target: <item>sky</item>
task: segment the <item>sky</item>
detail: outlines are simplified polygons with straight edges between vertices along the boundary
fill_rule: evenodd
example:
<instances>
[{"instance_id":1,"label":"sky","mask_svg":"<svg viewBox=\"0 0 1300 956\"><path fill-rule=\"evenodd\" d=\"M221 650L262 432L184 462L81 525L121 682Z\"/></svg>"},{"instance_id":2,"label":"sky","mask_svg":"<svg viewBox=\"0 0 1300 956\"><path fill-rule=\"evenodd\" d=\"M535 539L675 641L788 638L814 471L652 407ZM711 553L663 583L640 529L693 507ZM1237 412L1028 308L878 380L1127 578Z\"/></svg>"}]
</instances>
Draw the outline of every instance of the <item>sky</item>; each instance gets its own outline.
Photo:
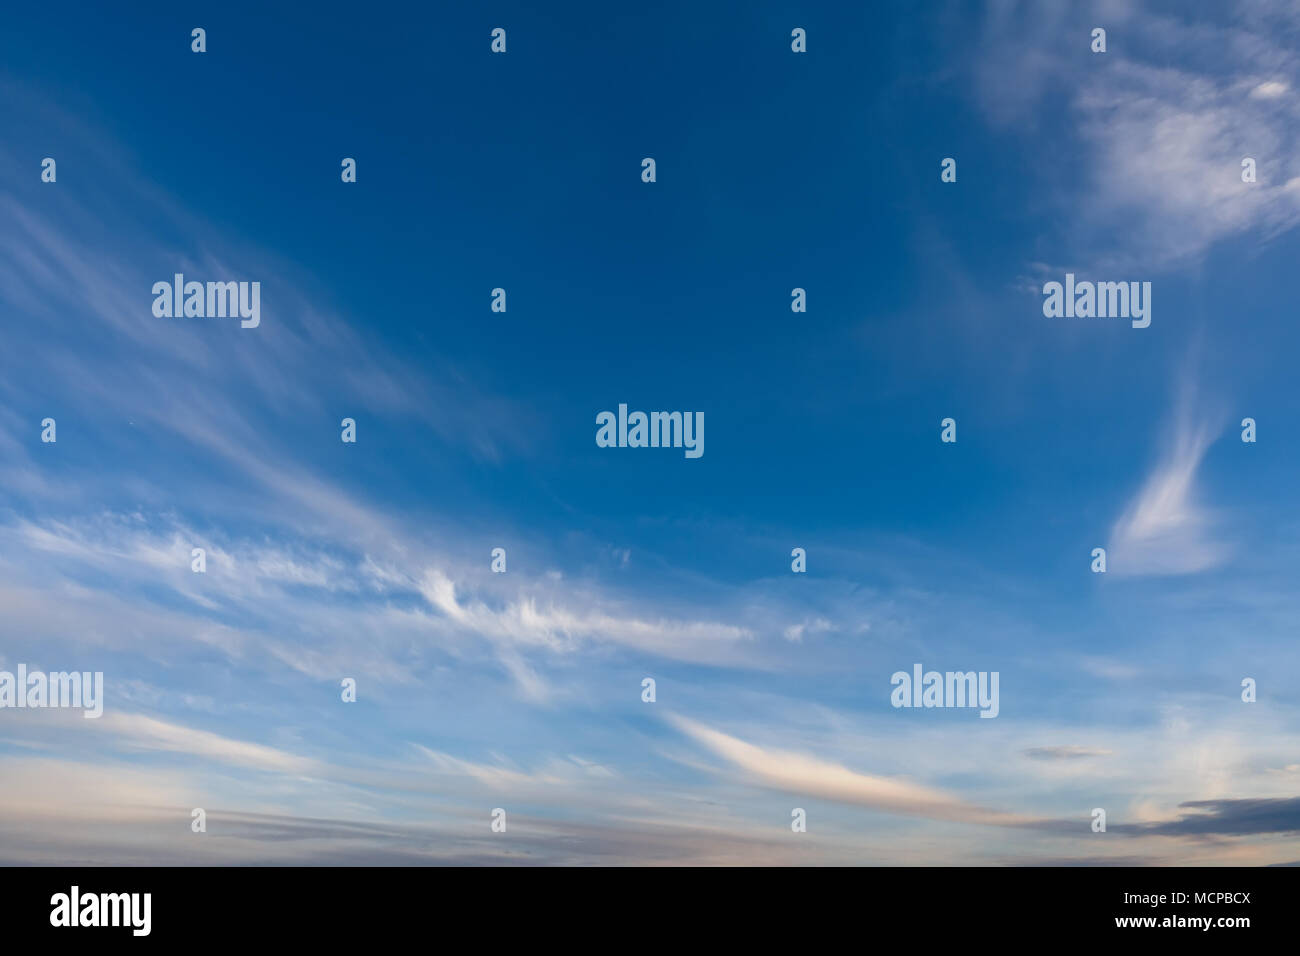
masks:
<instances>
[{"instance_id":1,"label":"sky","mask_svg":"<svg viewBox=\"0 0 1300 956\"><path fill-rule=\"evenodd\" d=\"M785 865L1268 865L1300 862L1300 518L1293 495L1300 441L1293 264L1300 250L1300 14L1292 3L709 3L315 6L312 13L264 3L19 6L8 13L0 51L0 670L103 672L103 716L68 708L0 709L0 864ZM705 451L598 446L596 415L619 408L702 413ZM1082 280L1150 283L1151 323L1044 315L1044 283ZM179 273L188 280L259 282L261 319L155 315L153 286ZM891 676L924 669L999 674L999 709L893 707Z\"/></svg>"}]
</instances>

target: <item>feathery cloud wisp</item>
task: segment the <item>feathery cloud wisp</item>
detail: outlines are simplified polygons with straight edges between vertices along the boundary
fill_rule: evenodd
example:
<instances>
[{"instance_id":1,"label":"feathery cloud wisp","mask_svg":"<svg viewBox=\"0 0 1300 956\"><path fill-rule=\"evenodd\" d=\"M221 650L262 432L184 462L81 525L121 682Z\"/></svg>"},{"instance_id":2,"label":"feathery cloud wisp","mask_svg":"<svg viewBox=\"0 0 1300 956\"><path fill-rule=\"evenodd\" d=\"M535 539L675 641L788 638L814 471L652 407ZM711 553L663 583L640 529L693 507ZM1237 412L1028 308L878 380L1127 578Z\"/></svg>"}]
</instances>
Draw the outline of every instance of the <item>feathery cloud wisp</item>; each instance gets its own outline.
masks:
<instances>
[{"instance_id":1,"label":"feathery cloud wisp","mask_svg":"<svg viewBox=\"0 0 1300 956\"><path fill-rule=\"evenodd\" d=\"M1121 575L1169 575L1194 573L1216 566L1227 556L1227 547L1211 538L1213 515L1197 501L1195 482L1197 472L1216 433L1205 419L1197 421L1189 397L1179 403L1171 446L1113 527L1107 549L1109 570Z\"/></svg>"},{"instance_id":2,"label":"feathery cloud wisp","mask_svg":"<svg viewBox=\"0 0 1300 956\"><path fill-rule=\"evenodd\" d=\"M670 715L673 725L711 752L744 771L757 782L774 789L887 812L959 822L1003 826L1036 826L1047 822L1030 817L982 808L939 791L903 780L867 775L817 757L793 752L761 748L683 717Z\"/></svg>"}]
</instances>

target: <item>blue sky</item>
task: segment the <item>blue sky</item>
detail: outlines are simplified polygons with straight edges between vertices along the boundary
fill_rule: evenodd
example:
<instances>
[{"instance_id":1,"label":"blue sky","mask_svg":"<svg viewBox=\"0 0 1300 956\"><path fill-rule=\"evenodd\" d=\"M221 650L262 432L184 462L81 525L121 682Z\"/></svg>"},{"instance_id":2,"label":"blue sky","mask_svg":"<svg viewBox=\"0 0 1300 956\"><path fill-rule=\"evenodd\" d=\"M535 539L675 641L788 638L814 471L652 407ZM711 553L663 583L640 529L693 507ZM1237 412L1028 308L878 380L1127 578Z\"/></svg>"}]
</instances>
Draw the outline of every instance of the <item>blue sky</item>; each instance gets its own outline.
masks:
<instances>
[{"instance_id":1,"label":"blue sky","mask_svg":"<svg viewBox=\"0 0 1300 956\"><path fill-rule=\"evenodd\" d=\"M0 669L103 670L107 700L97 722L63 710L0 710L0 857L7 862L736 863L1286 863L1300 858L1295 473L1300 447L1292 273L1300 217L1299 16L1284 3L1203 4L761 4L740 11L678 2L618 11L596 3L441 10L402 5L278 12L257 4L16 9L0 42L0 307ZM919 661L929 669L1000 672L1000 713L890 707L890 675ZM1041 287L1065 276L1152 282L1152 321L1045 318ZM595 414L618 407L704 412L706 452L596 447ZM153 316L153 282L191 278L261 282L261 323ZM357 183L340 182L341 158L357 158ZM208 833L190 832L193 807L208 810ZM790 832L793 807L808 810L808 833ZM190 572L191 548L207 549L207 573ZM507 833L488 829L493 807L508 810ZM1094 547L1107 548L1107 574L1089 571ZM507 53L489 52L492 28L507 30ZM793 547L807 549L808 573L791 573ZM1092 808L1107 808L1108 832L1090 831ZM343 677L358 680L357 703L339 700ZM357 443L339 441L342 418L357 420ZM507 549L508 572L490 573L494 547ZM1258 442L1239 440L1244 416L1258 421ZM1241 182L1241 158L1257 160L1258 182ZM957 182L940 182L942 158L957 159ZM791 312L792 288L807 289L808 312ZM190 52L193 27L207 30L207 53ZM57 419L57 443L41 443L43 418ZM952 416L959 440L940 442L940 420ZM808 52L790 51L793 28L807 30ZM641 182L642 158L656 158L657 182ZM41 182L42 158L57 160L57 182Z\"/></svg>"}]
</instances>

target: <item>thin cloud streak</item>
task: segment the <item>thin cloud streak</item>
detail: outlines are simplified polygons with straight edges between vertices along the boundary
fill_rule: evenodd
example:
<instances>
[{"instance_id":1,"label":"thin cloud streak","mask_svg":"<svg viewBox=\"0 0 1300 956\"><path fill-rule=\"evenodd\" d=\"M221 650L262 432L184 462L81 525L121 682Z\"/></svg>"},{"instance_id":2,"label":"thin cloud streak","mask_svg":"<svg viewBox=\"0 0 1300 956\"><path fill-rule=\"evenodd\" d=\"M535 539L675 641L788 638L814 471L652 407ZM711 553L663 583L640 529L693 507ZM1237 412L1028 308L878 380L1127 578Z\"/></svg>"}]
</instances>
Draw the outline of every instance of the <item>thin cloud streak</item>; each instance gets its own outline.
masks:
<instances>
[{"instance_id":1,"label":"thin cloud streak","mask_svg":"<svg viewBox=\"0 0 1300 956\"><path fill-rule=\"evenodd\" d=\"M789 751L767 750L680 716L670 715L670 723L710 752L743 771L760 784L786 792L860 806L885 812L973 824L1020 827L1049 825L1051 821L978 807L939 791L903 780L867 775L816 757Z\"/></svg>"}]
</instances>

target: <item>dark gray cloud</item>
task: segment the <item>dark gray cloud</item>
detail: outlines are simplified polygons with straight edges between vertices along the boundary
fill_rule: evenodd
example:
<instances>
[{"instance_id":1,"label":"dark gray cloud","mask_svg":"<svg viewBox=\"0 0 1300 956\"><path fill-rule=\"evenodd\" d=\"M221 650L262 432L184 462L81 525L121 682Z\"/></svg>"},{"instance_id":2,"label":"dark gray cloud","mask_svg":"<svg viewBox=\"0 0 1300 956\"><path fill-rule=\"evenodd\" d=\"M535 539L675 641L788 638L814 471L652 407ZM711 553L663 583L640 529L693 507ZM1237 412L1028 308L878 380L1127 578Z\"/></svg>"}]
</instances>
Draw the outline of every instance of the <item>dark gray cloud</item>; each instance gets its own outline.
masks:
<instances>
[{"instance_id":1,"label":"dark gray cloud","mask_svg":"<svg viewBox=\"0 0 1300 956\"><path fill-rule=\"evenodd\" d=\"M1191 811L1182 815L1178 820L1146 824L1118 824L1111 826L1111 830L1142 835L1186 836L1241 835L1300 832L1300 797L1281 798L1221 799L1184 802L1179 806Z\"/></svg>"},{"instance_id":2,"label":"dark gray cloud","mask_svg":"<svg viewBox=\"0 0 1300 956\"><path fill-rule=\"evenodd\" d=\"M1029 748L1023 751L1024 755L1033 759L1048 760L1077 759L1110 755L1111 751L1103 749L1069 745L1060 745Z\"/></svg>"}]
</instances>

